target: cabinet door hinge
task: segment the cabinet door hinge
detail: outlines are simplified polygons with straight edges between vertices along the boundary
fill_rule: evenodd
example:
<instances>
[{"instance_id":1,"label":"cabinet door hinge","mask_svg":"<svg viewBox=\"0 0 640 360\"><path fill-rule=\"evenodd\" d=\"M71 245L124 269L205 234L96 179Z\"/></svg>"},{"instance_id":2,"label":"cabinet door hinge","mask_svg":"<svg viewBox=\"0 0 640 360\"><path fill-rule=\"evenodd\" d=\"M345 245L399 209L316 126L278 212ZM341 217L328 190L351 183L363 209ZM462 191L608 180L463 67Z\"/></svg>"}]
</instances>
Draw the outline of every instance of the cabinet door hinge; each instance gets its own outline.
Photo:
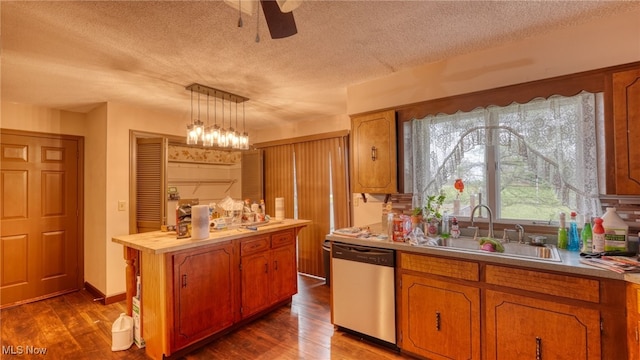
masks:
<instances>
[{"instance_id":1,"label":"cabinet door hinge","mask_svg":"<svg viewBox=\"0 0 640 360\"><path fill-rule=\"evenodd\" d=\"M240 313L243 314L243 307L240 307Z\"/></svg>"},{"instance_id":2,"label":"cabinet door hinge","mask_svg":"<svg viewBox=\"0 0 640 360\"><path fill-rule=\"evenodd\" d=\"M239 266L240 271L242 271L242 263L240 263Z\"/></svg>"}]
</instances>

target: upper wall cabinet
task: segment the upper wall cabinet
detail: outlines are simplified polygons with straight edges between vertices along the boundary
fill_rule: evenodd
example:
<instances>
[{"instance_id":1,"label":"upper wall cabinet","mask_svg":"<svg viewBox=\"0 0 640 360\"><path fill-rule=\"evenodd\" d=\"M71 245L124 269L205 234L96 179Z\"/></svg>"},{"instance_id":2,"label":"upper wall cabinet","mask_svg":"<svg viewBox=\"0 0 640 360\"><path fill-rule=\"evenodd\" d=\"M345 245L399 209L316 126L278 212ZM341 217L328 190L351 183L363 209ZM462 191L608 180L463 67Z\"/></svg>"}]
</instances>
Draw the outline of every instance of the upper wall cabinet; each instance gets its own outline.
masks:
<instances>
[{"instance_id":1,"label":"upper wall cabinet","mask_svg":"<svg viewBox=\"0 0 640 360\"><path fill-rule=\"evenodd\" d=\"M616 195L640 195L640 78L640 69L634 69L613 74L613 107L614 129L616 182Z\"/></svg>"},{"instance_id":2,"label":"upper wall cabinet","mask_svg":"<svg viewBox=\"0 0 640 360\"><path fill-rule=\"evenodd\" d=\"M388 194L397 192L397 159L396 124L395 111L391 110L383 112L352 117L352 142L351 146L352 152L352 192L359 193L371 193Z\"/></svg>"}]
</instances>

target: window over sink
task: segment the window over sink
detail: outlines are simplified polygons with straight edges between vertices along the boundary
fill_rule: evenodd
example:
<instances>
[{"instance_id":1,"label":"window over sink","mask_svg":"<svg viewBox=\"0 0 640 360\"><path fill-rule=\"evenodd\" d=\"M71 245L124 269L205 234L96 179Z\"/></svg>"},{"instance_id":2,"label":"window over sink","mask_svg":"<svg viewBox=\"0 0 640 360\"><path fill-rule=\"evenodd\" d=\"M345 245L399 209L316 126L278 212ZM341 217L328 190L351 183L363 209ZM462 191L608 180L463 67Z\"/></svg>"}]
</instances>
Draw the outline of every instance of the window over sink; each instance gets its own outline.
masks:
<instances>
[{"instance_id":1,"label":"window over sink","mask_svg":"<svg viewBox=\"0 0 640 360\"><path fill-rule=\"evenodd\" d=\"M434 114L404 122L405 188L414 194L414 205L424 205L428 196L441 193L447 194L443 210L453 213L453 200L460 200L459 215L469 216L473 204L485 203L492 208L497 219L522 221L527 220L546 223L557 220L559 212L577 211L581 214L600 214L598 178L598 163L603 164L604 150L603 132L604 122L603 93L582 92L574 96L553 95L547 98L537 98L523 104L514 103L504 106L488 106L465 112L459 111L452 114ZM462 179L465 186L461 195L454 187L455 179Z\"/></svg>"}]
</instances>

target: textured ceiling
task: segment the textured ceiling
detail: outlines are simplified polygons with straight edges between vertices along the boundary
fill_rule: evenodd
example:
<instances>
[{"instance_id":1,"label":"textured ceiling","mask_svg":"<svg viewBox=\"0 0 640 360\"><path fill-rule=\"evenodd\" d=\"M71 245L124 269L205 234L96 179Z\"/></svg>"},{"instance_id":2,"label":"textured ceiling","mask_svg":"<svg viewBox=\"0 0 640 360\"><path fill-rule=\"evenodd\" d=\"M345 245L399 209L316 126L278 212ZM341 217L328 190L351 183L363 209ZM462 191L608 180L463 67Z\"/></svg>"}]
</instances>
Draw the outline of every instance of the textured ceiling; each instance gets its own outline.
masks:
<instances>
[{"instance_id":1,"label":"textured ceiling","mask_svg":"<svg viewBox=\"0 0 640 360\"><path fill-rule=\"evenodd\" d=\"M242 14L244 27L238 28L238 11L221 1L184 1L166 2L152 1L0 2L2 39L1 76L3 100L85 113L101 102L110 101L133 103L179 111L189 116L189 93L184 87L195 82L251 98L246 104L247 130L302 120L311 120L346 113L346 87L407 68L498 45L589 20L596 17L639 8L639 1L306 1L293 11L299 34L283 39L271 40L263 17L255 14ZM261 40L255 41L257 31Z\"/></svg>"}]
</instances>

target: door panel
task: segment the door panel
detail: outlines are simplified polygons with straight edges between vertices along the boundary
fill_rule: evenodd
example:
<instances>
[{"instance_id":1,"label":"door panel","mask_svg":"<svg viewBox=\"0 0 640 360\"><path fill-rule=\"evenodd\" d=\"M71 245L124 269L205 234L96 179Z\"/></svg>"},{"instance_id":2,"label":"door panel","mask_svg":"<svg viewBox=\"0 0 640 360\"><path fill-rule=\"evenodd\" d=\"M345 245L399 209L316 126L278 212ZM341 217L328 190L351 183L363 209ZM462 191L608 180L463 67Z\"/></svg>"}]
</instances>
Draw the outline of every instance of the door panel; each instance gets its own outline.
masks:
<instances>
[{"instance_id":1,"label":"door panel","mask_svg":"<svg viewBox=\"0 0 640 360\"><path fill-rule=\"evenodd\" d=\"M80 275L81 261L81 250L79 215L80 174L79 155L79 140L55 135L48 136L40 134L16 134L3 131L1 140L0 165L0 193L2 197L2 205L0 209L1 233L0 259L2 263L0 278L0 306L33 300L81 288L82 280Z\"/></svg>"}]
</instances>

